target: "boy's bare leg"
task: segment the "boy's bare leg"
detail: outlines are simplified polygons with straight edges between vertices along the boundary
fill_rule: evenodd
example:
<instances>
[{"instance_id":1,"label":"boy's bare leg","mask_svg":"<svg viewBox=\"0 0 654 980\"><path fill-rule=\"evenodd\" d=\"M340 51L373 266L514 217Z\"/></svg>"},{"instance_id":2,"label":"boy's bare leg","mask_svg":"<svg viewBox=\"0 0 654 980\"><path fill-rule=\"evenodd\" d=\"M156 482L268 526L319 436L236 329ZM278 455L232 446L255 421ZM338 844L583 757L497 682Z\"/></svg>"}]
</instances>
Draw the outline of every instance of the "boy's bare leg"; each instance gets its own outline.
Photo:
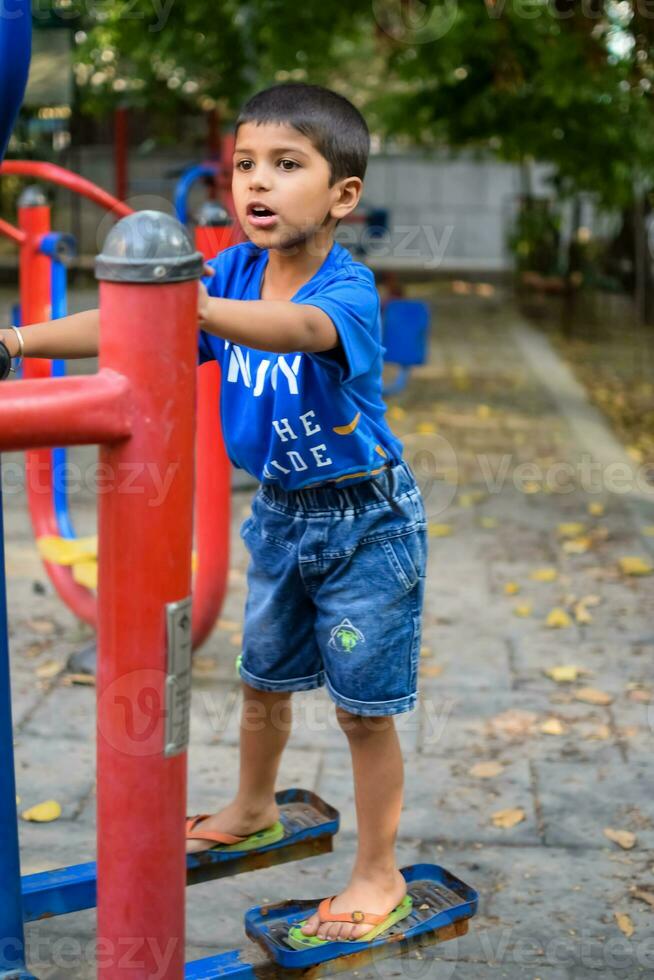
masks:
<instances>
[{"instance_id":1,"label":"boy's bare leg","mask_svg":"<svg viewBox=\"0 0 654 980\"><path fill-rule=\"evenodd\" d=\"M221 831L240 836L245 836L268 827L279 818L279 811L274 798L276 778L282 754L291 730L291 692L267 692L256 690L243 682L243 700L240 727L240 767L239 786L235 799L225 807L196 825L195 831L206 830ZM186 853L192 853L206 849L215 842L192 840L186 843Z\"/></svg>"},{"instance_id":2,"label":"boy's bare leg","mask_svg":"<svg viewBox=\"0 0 654 980\"><path fill-rule=\"evenodd\" d=\"M406 893L406 882L398 870L395 854L395 843L402 805L403 789L403 761L393 716L372 718L353 715L337 707L337 716L349 742L352 757L358 830L358 849L349 885L332 902L331 911L337 913L357 910L386 915L400 902ZM374 927L366 924L331 923L318 926L318 916L314 914L302 928L304 934L332 940L357 939Z\"/></svg>"}]
</instances>

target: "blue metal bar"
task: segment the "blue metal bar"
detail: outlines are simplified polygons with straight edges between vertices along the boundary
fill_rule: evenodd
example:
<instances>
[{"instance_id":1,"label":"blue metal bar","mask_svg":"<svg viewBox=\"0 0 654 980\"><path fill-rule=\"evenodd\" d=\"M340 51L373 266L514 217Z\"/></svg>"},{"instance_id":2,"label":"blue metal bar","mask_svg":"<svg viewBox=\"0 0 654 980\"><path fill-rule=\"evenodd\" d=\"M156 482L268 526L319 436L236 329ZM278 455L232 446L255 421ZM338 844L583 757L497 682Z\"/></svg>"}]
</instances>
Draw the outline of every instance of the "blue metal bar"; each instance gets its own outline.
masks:
<instances>
[{"instance_id":1,"label":"blue metal bar","mask_svg":"<svg viewBox=\"0 0 654 980\"><path fill-rule=\"evenodd\" d=\"M193 184L204 177L209 177L216 178L218 171L218 165L199 164L189 167L178 180L175 191L174 205L177 218L181 223L186 225L188 222L188 197Z\"/></svg>"},{"instance_id":2,"label":"blue metal bar","mask_svg":"<svg viewBox=\"0 0 654 980\"><path fill-rule=\"evenodd\" d=\"M17 814L12 719L4 550L4 533L2 507L2 494L0 485L0 979L5 980L17 980L31 976L26 970Z\"/></svg>"},{"instance_id":3,"label":"blue metal bar","mask_svg":"<svg viewBox=\"0 0 654 980\"><path fill-rule=\"evenodd\" d=\"M396 377L384 387L382 393L384 397L392 396L400 393L405 389L410 377L411 368L406 366L399 365Z\"/></svg>"},{"instance_id":4,"label":"blue metal bar","mask_svg":"<svg viewBox=\"0 0 654 980\"><path fill-rule=\"evenodd\" d=\"M241 951L235 950L189 962L185 966L184 980L219 980L219 978L229 978L229 980L257 980L261 975L260 971L255 972L251 963L244 959Z\"/></svg>"},{"instance_id":5,"label":"blue metal bar","mask_svg":"<svg viewBox=\"0 0 654 980\"><path fill-rule=\"evenodd\" d=\"M14 0L9 9L3 9L0 19L0 161L3 159L13 125L22 101L27 80L31 54L31 0Z\"/></svg>"},{"instance_id":6,"label":"blue metal bar","mask_svg":"<svg viewBox=\"0 0 654 980\"><path fill-rule=\"evenodd\" d=\"M51 296L52 318L56 319L68 316L67 293L67 269L61 258L75 251L75 243L71 236L54 233L44 236L40 244L40 250L51 257ZM71 539L77 537L71 518L67 480L67 463L68 455L65 447L54 447L52 451L53 477L53 500L60 536ZM53 359L51 371L53 377L61 377L66 375L66 362L62 359Z\"/></svg>"}]
</instances>

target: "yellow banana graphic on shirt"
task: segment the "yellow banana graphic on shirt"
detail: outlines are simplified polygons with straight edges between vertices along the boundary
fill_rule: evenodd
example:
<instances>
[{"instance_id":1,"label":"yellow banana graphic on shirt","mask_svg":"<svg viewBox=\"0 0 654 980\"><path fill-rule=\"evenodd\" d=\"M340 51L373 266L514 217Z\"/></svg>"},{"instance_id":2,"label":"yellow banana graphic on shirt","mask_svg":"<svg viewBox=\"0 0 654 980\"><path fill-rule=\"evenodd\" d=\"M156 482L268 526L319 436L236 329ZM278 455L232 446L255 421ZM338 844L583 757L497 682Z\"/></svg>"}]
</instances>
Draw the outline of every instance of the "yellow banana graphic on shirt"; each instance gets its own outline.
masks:
<instances>
[{"instance_id":1,"label":"yellow banana graphic on shirt","mask_svg":"<svg viewBox=\"0 0 654 980\"><path fill-rule=\"evenodd\" d=\"M341 426L333 427L333 431L337 434L342 435L347 435L352 433L356 428L360 419L361 413L357 412L356 416L354 418L351 423Z\"/></svg>"}]
</instances>

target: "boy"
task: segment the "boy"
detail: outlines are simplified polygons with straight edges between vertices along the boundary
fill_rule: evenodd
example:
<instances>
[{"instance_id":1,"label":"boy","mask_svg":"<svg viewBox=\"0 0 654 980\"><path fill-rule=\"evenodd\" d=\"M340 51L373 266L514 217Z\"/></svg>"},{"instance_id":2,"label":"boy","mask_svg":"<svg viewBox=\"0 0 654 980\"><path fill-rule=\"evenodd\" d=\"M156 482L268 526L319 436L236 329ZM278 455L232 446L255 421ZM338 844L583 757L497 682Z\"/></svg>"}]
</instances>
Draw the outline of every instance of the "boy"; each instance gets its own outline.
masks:
<instances>
[{"instance_id":1,"label":"boy","mask_svg":"<svg viewBox=\"0 0 654 980\"><path fill-rule=\"evenodd\" d=\"M318 86L283 83L253 96L236 119L233 188L235 211L249 241L222 252L209 263L211 274L199 286L200 362L214 358L222 365L221 418L230 460L261 481L241 534L251 554L240 669L244 694L241 728L239 789L234 800L218 813L189 818L186 829L188 853L241 843L244 848L273 842L283 835L274 795L276 775L290 729L278 723L283 711L289 712L292 693L326 684L351 750L359 837L355 864L348 887L289 933L289 943L299 949L329 941L371 939L410 913L411 903L395 859L395 842L402 804L403 763L393 716L415 706L427 545L424 506L412 472L402 458L402 446L385 423L381 387L382 354L378 298L372 274L333 239L336 225L358 205L369 151L369 131L360 113L345 98ZM36 356L87 356L97 352L97 310L53 325L25 330L25 354ZM12 353L17 349L14 331L0 331ZM246 716L253 707L265 724L250 727Z\"/></svg>"}]
</instances>

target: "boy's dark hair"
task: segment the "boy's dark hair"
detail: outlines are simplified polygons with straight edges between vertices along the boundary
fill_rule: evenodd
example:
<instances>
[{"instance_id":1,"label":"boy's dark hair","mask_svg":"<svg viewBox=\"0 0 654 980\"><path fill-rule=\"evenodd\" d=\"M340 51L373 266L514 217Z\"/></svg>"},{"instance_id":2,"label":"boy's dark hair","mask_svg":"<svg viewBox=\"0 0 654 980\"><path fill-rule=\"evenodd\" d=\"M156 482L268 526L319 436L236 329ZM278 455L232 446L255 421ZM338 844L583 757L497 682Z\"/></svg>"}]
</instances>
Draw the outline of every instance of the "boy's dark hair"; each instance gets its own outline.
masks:
<instances>
[{"instance_id":1,"label":"boy's dark hair","mask_svg":"<svg viewBox=\"0 0 654 980\"><path fill-rule=\"evenodd\" d=\"M236 132L241 124L252 122L256 124L275 123L288 124L308 138L330 165L330 186L342 178L353 176L364 179L370 146L370 137L367 125L361 113L344 97L322 86L291 82L278 84L256 94L248 100L239 113L235 125Z\"/></svg>"}]
</instances>

